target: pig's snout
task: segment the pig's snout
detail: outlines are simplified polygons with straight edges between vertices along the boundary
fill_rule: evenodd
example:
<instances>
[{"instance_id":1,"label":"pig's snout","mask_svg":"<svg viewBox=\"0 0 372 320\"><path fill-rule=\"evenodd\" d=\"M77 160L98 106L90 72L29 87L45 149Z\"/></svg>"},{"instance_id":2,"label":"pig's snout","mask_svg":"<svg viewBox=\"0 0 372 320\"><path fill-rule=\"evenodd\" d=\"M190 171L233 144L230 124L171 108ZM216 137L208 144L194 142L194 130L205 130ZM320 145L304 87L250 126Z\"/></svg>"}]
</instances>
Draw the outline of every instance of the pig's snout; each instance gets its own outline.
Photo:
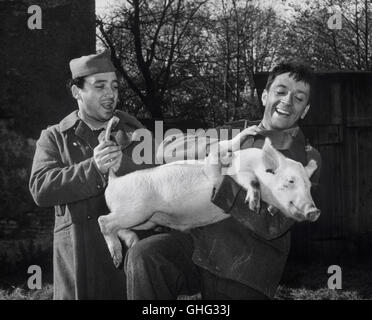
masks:
<instances>
[{"instance_id":1,"label":"pig's snout","mask_svg":"<svg viewBox=\"0 0 372 320\"><path fill-rule=\"evenodd\" d=\"M310 204L305 205L304 211L305 219L305 220L313 222L317 220L318 219L320 215L320 211L319 209L315 207L314 203L312 203Z\"/></svg>"},{"instance_id":2,"label":"pig's snout","mask_svg":"<svg viewBox=\"0 0 372 320\"><path fill-rule=\"evenodd\" d=\"M319 217L321 212L319 209L315 208L311 209L311 210L306 212L305 215L305 219L312 222L316 221Z\"/></svg>"},{"instance_id":3,"label":"pig's snout","mask_svg":"<svg viewBox=\"0 0 372 320\"><path fill-rule=\"evenodd\" d=\"M321 212L320 210L316 208L314 204L308 204L303 207L302 210L298 207L296 207L292 202L290 203L291 207L295 209L293 213L294 216L296 220L300 221L304 221L304 220L312 222L316 221L319 217Z\"/></svg>"}]
</instances>

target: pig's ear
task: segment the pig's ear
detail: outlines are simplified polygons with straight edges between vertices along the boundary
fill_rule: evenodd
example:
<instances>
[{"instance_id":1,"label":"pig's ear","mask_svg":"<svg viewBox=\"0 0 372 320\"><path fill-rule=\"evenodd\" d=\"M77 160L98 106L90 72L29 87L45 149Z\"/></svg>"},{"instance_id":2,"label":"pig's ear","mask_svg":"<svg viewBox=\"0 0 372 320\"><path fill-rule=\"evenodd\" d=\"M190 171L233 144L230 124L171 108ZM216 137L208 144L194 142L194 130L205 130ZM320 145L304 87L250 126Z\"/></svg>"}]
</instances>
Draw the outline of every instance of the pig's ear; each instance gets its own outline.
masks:
<instances>
[{"instance_id":1,"label":"pig's ear","mask_svg":"<svg viewBox=\"0 0 372 320\"><path fill-rule=\"evenodd\" d=\"M284 156L273 147L270 139L266 137L264 145L262 149L263 153L263 158L262 156L263 163L266 169L266 171L270 170L273 174L275 172L278 167L280 167L281 164L284 158Z\"/></svg>"},{"instance_id":2,"label":"pig's ear","mask_svg":"<svg viewBox=\"0 0 372 320\"><path fill-rule=\"evenodd\" d=\"M313 159L311 159L308 163L306 167L305 168L307 174L309 178L310 178L317 168L318 166L317 167L317 162Z\"/></svg>"}]
</instances>

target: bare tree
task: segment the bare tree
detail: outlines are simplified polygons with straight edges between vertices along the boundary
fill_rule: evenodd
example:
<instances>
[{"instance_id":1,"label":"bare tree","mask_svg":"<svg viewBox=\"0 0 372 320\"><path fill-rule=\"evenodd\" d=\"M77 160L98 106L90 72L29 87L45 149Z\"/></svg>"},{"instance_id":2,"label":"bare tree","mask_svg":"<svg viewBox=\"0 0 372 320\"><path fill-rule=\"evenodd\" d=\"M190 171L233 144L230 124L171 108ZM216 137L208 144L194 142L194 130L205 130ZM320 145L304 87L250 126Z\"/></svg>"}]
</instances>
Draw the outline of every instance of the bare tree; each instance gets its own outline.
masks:
<instances>
[{"instance_id":1,"label":"bare tree","mask_svg":"<svg viewBox=\"0 0 372 320\"><path fill-rule=\"evenodd\" d=\"M131 88L139 98L153 118L162 118L165 109L164 96L175 76L175 66L181 59L182 51L187 43L187 35L190 31L190 25L200 8L206 1L166 0L160 1L134 0L128 1L119 9L115 10L111 16L106 18L97 17L97 26L99 30L99 38L105 46L111 50L113 60L118 70Z\"/></svg>"}]
</instances>

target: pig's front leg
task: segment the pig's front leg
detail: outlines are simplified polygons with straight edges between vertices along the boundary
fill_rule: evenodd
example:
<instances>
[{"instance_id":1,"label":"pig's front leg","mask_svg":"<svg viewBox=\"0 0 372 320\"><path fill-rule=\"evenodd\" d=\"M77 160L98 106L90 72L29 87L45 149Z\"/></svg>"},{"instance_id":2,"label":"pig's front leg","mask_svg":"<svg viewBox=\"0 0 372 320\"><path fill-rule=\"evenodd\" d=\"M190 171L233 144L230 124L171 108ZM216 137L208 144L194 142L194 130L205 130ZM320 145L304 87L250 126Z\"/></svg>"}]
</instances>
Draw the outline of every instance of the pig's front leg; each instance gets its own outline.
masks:
<instances>
[{"instance_id":1,"label":"pig's front leg","mask_svg":"<svg viewBox=\"0 0 372 320\"><path fill-rule=\"evenodd\" d=\"M260 200L261 202L260 186L257 178L253 171L247 171L241 172L241 171L237 173L239 174L233 176L236 181L244 188L247 190L245 201L247 203L249 203L249 209L258 213L260 212Z\"/></svg>"},{"instance_id":2,"label":"pig's front leg","mask_svg":"<svg viewBox=\"0 0 372 320\"><path fill-rule=\"evenodd\" d=\"M272 216L273 216L280 212L280 210L275 207L271 205L268 205L267 210Z\"/></svg>"},{"instance_id":3,"label":"pig's front leg","mask_svg":"<svg viewBox=\"0 0 372 320\"><path fill-rule=\"evenodd\" d=\"M123 258L122 253L122 247L121 243L119 239L123 240L128 248L132 247L139 239L137 235L133 231L126 229L118 229L113 227L109 225L110 218L114 217L111 221L117 221L115 218L115 215L109 215L105 216L101 216L98 220L101 231L104 236L106 242L114 264L117 269L120 266Z\"/></svg>"}]
</instances>

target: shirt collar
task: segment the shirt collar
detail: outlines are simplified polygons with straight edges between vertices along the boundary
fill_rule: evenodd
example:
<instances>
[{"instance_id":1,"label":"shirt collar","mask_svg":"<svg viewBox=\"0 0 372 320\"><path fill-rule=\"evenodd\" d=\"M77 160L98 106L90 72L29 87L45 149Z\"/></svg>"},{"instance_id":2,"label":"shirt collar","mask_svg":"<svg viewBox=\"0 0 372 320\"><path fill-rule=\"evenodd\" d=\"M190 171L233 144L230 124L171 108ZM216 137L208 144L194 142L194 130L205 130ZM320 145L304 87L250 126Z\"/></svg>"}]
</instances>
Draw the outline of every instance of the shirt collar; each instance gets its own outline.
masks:
<instances>
[{"instance_id":1,"label":"shirt collar","mask_svg":"<svg viewBox=\"0 0 372 320\"><path fill-rule=\"evenodd\" d=\"M300 129L299 126L295 126L295 127L283 130L281 130L281 132L289 134L294 138L295 137L298 135ZM270 131L272 131L265 128L262 122L260 122L258 126L261 130Z\"/></svg>"},{"instance_id":2,"label":"shirt collar","mask_svg":"<svg viewBox=\"0 0 372 320\"><path fill-rule=\"evenodd\" d=\"M103 124L102 126L95 128L84 121L79 117L79 113L78 110L76 110L74 111L66 117L59 123L61 133L62 132L64 132L73 127L77 127L76 126L80 121L87 125L89 129L93 131L95 130L104 129L107 127L108 121Z\"/></svg>"},{"instance_id":3,"label":"shirt collar","mask_svg":"<svg viewBox=\"0 0 372 320\"><path fill-rule=\"evenodd\" d=\"M80 111L78 111L77 115L80 120L82 121L93 131L104 129L108 128L107 127L107 125L109 121L107 121L96 127L93 126L85 121L81 118Z\"/></svg>"}]
</instances>

